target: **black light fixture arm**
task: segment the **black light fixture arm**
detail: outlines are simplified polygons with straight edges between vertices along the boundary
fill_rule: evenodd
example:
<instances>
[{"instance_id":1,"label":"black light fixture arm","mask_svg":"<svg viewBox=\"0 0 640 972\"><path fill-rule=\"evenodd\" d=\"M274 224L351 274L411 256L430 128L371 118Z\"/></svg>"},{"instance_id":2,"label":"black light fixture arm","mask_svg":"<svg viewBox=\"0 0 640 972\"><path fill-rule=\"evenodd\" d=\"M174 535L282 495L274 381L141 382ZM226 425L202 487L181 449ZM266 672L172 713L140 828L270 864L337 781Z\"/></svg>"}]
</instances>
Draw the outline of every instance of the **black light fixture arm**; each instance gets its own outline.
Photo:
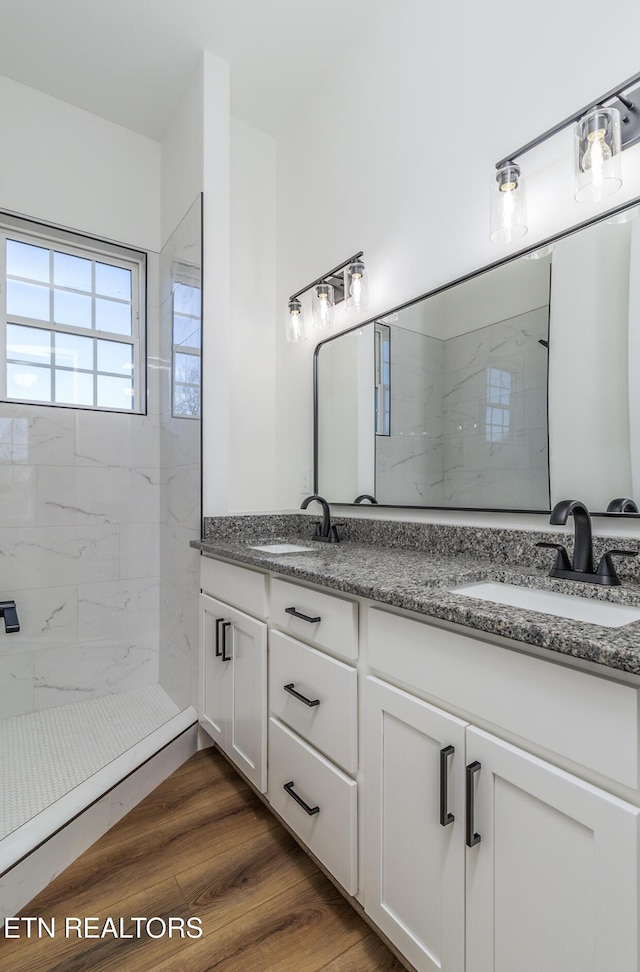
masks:
<instances>
[{"instance_id":1,"label":"black light fixture arm","mask_svg":"<svg viewBox=\"0 0 640 972\"><path fill-rule=\"evenodd\" d=\"M360 251L353 255L309 284L290 296L289 301L294 300L317 285L324 283L337 276L339 272L351 263L360 259L363 255L363 251Z\"/></svg>"},{"instance_id":2,"label":"black light fixture arm","mask_svg":"<svg viewBox=\"0 0 640 972\"><path fill-rule=\"evenodd\" d=\"M639 72L582 108L515 151L507 155L496 164L496 169L515 160L553 136L581 118L590 110L611 100L617 98L628 111L634 113L634 117L640 115L638 108L640 101L640 90L630 92L630 97L626 98L621 97L621 92L625 92L640 81L640 72ZM632 125L633 133L628 139L623 136L623 147L637 140L636 125Z\"/></svg>"}]
</instances>

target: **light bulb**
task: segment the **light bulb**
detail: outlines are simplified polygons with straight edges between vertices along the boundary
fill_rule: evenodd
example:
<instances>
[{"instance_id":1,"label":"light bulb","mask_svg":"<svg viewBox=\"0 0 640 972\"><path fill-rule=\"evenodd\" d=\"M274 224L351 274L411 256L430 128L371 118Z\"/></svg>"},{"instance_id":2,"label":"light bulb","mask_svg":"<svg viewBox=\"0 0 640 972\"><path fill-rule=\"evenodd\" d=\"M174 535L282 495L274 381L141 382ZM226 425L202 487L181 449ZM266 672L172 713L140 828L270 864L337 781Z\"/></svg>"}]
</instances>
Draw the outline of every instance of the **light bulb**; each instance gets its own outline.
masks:
<instances>
[{"instance_id":1,"label":"light bulb","mask_svg":"<svg viewBox=\"0 0 640 972\"><path fill-rule=\"evenodd\" d=\"M297 298L292 298L288 304L288 310L286 324L286 338L288 342L293 343L299 342L303 336L302 319L301 311L302 307L301 303Z\"/></svg>"},{"instance_id":2,"label":"light bulb","mask_svg":"<svg viewBox=\"0 0 640 972\"><path fill-rule=\"evenodd\" d=\"M318 329L322 330L333 326L334 322L334 305L335 301L334 290L332 284L323 283L316 285L313 296L312 305L313 326Z\"/></svg>"},{"instance_id":3,"label":"light bulb","mask_svg":"<svg viewBox=\"0 0 640 972\"><path fill-rule=\"evenodd\" d=\"M499 167L493 178L493 185L491 193L491 224L490 237L492 241L500 243L510 243L524 236L527 231L524 196L520 167L512 162L508 162Z\"/></svg>"},{"instance_id":4,"label":"light bulb","mask_svg":"<svg viewBox=\"0 0 640 972\"><path fill-rule=\"evenodd\" d=\"M321 293L318 297L317 313L320 320L324 326L328 326L330 313L330 308L327 295Z\"/></svg>"},{"instance_id":5,"label":"light bulb","mask_svg":"<svg viewBox=\"0 0 640 972\"><path fill-rule=\"evenodd\" d=\"M583 156L581 164L582 171L587 171L591 169L601 170L605 161L612 158L613 153L605 140L605 129L600 129L588 135L588 146Z\"/></svg>"},{"instance_id":6,"label":"light bulb","mask_svg":"<svg viewBox=\"0 0 640 972\"><path fill-rule=\"evenodd\" d=\"M349 264L344 271L345 310L349 312L356 312L365 311L369 308L367 274L364 263L358 259Z\"/></svg>"},{"instance_id":7,"label":"light bulb","mask_svg":"<svg viewBox=\"0 0 640 972\"><path fill-rule=\"evenodd\" d=\"M620 165L621 139L620 132L620 113L616 108L598 106L590 111L580 119L575 128L576 166L576 184L575 199L580 202L598 202L617 191L622 183Z\"/></svg>"}]
</instances>

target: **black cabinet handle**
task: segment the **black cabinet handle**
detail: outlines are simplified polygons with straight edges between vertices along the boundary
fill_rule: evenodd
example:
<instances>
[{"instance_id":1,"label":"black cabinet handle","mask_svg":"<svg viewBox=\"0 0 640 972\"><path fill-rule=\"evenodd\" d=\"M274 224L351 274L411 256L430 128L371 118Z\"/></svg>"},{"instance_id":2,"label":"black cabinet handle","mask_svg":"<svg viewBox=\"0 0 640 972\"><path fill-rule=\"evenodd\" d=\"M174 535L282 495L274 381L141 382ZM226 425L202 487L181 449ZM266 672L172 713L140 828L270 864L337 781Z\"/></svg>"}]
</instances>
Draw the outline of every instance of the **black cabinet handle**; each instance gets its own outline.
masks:
<instances>
[{"instance_id":1,"label":"black cabinet handle","mask_svg":"<svg viewBox=\"0 0 640 972\"><path fill-rule=\"evenodd\" d=\"M454 822L455 818L454 814L448 811L448 757L455 753L455 748L452 744L440 749L440 824L444 827Z\"/></svg>"},{"instance_id":2,"label":"black cabinet handle","mask_svg":"<svg viewBox=\"0 0 640 972\"><path fill-rule=\"evenodd\" d=\"M285 613L287 613L301 620L303 620L309 623L317 623L321 621L321 616L311 617L302 613L297 611L295 607L289 607L285 609Z\"/></svg>"},{"instance_id":3,"label":"black cabinet handle","mask_svg":"<svg viewBox=\"0 0 640 972\"><path fill-rule=\"evenodd\" d=\"M306 697L294 689L294 683L290 683L283 686L284 691L285 691L309 707L319 706L321 700L317 699L311 700Z\"/></svg>"},{"instance_id":4,"label":"black cabinet handle","mask_svg":"<svg viewBox=\"0 0 640 972\"><path fill-rule=\"evenodd\" d=\"M221 653L223 662L228 662L232 660L230 655L227 657L225 653L226 651L226 641L227 629L231 626L231 622L224 621L222 625L222 651Z\"/></svg>"},{"instance_id":5,"label":"black cabinet handle","mask_svg":"<svg viewBox=\"0 0 640 972\"><path fill-rule=\"evenodd\" d=\"M475 832L474 813L475 806L474 795L474 778L481 768L481 762L475 761L466 767L466 843L468 847L472 847L481 842L481 835Z\"/></svg>"},{"instance_id":6,"label":"black cabinet handle","mask_svg":"<svg viewBox=\"0 0 640 972\"><path fill-rule=\"evenodd\" d=\"M284 790L298 803L308 815L314 815L320 812L319 806L311 807L293 790L294 785L295 785L293 780L283 785Z\"/></svg>"},{"instance_id":7,"label":"black cabinet handle","mask_svg":"<svg viewBox=\"0 0 640 972\"><path fill-rule=\"evenodd\" d=\"M220 646L220 625L224 622L224 618L217 618L215 623L216 627L215 648L215 654L218 658L222 653Z\"/></svg>"}]
</instances>

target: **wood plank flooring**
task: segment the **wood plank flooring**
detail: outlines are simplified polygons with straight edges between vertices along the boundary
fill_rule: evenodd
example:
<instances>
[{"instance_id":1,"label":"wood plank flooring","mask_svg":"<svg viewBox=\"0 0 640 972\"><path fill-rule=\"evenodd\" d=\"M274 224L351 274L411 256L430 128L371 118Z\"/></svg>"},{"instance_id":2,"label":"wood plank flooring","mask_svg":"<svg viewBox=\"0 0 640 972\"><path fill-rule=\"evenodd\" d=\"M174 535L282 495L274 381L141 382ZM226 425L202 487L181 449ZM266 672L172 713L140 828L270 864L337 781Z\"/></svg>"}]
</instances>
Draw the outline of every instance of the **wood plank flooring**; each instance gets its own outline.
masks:
<instances>
[{"instance_id":1,"label":"wood plank flooring","mask_svg":"<svg viewBox=\"0 0 640 972\"><path fill-rule=\"evenodd\" d=\"M404 969L215 749L207 749L196 754L66 870L25 908L21 915L55 922L55 938L33 930L29 939L22 924L19 939L0 938L0 967L3 972L252 972L399 972ZM100 936L108 917L113 919L118 938L109 929L103 937L65 936L65 924L68 917L97 919L88 930ZM139 938L134 917L162 919L167 927L170 918L183 919L181 938L179 922L173 921L174 935L162 934L162 921L138 923L142 932ZM188 918L201 919L202 937L185 937L199 926L186 926Z\"/></svg>"}]
</instances>

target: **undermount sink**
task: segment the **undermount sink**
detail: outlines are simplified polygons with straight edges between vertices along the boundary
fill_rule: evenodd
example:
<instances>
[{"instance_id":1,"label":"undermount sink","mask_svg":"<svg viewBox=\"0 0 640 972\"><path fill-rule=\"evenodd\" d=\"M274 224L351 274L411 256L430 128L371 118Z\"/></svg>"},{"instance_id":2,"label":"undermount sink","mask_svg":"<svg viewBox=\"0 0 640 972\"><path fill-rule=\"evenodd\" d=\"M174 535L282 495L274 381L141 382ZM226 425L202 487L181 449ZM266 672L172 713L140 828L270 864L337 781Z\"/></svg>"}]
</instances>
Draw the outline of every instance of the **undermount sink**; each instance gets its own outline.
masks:
<instances>
[{"instance_id":1,"label":"undermount sink","mask_svg":"<svg viewBox=\"0 0 640 972\"><path fill-rule=\"evenodd\" d=\"M282 542L281 543L254 545L248 545L250 549L253 549L261 552L279 554L284 554L302 552L309 552L314 551L318 548L304 545Z\"/></svg>"},{"instance_id":2,"label":"undermount sink","mask_svg":"<svg viewBox=\"0 0 640 972\"><path fill-rule=\"evenodd\" d=\"M482 582L449 589L451 593L455 593L496 603L537 611L555 616L613 628L620 627L640 619L640 608L595 599L497 582Z\"/></svg>"}]
</instances>

